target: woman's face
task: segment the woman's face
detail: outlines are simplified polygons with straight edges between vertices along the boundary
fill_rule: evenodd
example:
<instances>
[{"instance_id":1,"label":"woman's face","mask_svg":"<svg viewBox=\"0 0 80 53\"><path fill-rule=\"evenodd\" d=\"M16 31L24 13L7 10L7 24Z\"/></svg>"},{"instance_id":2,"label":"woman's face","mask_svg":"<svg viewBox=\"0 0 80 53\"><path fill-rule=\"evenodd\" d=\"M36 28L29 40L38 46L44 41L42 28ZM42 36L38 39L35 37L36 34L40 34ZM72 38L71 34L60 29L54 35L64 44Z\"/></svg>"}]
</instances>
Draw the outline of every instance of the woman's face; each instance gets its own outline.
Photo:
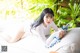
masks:
<instances>
[{"instance_id":1,"label":"woman's face","mask_svg":"<svg viewBox=\"0 0 80 53\"><path fill-rule=\"evenodd\" d=\"M43 21L44 19L44 24L47 26L49 24L53 21L53 15L46 13L48 14L45 14L44 18Z\"/></svg>"}]
</instances>

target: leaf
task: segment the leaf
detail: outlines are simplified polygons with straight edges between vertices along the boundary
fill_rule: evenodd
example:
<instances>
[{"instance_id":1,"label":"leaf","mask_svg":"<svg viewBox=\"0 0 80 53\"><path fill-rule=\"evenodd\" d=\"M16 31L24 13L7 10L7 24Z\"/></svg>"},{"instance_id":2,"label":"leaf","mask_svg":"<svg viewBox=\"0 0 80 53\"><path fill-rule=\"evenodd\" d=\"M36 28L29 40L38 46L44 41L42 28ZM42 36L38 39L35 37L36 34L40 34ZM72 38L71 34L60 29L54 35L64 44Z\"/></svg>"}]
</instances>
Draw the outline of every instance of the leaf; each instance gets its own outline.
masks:
<instances>
[{"instance_id":1,"label":"leaf","mask_svg":"<svg viewBox=\"0 0 80 53\"><path fill-rule=\"evenodd\" d=\"M79 13L80 15L80 4L74 3L74 5L71 5L71 3L69 3L69 6L71 10L71 15L72 19L76 19L76 15L77 17Z\"/></svg>"},{"instance_id":2,"label":"leaf","mask_svg":"<svg viewBox=\"0 0 80 53\"><path fill-rule=\"evenodd\" d=\"M75 22L76 21L72 20L68 23L70 26L71 28L74 24Z\"/></svg>"},{"instance_id":3,"label":"leaf","mask_svg":"<svg viewBox=\"0 0 80 53\"><path fill-rule=\"evenodd\" d=\"M76 26L76 24L73 24L72 28L75 28Z\"/></svg>"},{"instance_id":4,"label":"leaf","mask_svg":"<svg viewBox=\"0 0 80 53\"><path fill-rule=\"evenodd\" d=\"M70 14L70 9L66 8L59 8L57 12L58 13L63 16L65 17Z\"/></svg>"},{"instance_id":5,"label":"leaf","mask_svg":"<svg viewBox=\"0 0 80 53\"><path fill-rule=\"evenodd\" d=\"M69 20L63 19L61 19L61 24L67 24L65 23L69 22Z\"/></svg>"},{"instance_id":6,"label":"leaf","mask_svg":"<svg viewBox=\"0 0 80 53\"><path fill-rule=\"evenodd\" d=\"M80 22L80 16L75 20L78 22Z\"/></svg>"},{"instance_id":7,"label":"leaf","mask_svg":"<svg viewBox=\"0 0 80 53\"><path fill-rule=\"evenodd\" d=\"M9 15L10 14L10 10L6 10L6 15Z\"/></svg>"}]
</instances>

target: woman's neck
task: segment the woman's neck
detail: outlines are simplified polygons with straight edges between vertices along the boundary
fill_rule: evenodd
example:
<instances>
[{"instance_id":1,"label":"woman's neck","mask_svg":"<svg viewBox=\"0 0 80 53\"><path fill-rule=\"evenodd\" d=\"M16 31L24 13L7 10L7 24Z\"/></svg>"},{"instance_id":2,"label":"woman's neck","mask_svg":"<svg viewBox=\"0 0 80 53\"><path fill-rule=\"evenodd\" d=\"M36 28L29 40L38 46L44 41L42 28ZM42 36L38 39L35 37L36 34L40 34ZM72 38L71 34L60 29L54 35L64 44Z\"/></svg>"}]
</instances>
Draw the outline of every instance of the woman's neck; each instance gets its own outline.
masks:
<instances>
[{"instance_id":1,"label":"woman's neck","mask_svg":"<svg viewBox=\"0 0 80 53\"><path fill-rule=\"evenodd\" d=\"M48 26L44 23L42 24L46 27Z\"/></svg>"}]
</instances>

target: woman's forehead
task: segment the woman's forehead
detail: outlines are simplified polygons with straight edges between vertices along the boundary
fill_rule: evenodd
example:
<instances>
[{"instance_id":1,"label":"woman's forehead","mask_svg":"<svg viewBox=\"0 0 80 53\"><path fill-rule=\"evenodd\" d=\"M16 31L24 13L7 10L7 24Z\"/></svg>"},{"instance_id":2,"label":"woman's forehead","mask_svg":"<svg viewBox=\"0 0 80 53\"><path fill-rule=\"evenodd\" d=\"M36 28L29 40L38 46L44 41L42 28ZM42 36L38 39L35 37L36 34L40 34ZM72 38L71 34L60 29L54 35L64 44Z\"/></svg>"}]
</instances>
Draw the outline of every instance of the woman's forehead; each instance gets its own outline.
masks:
<instances>
[{"instance_id":1,"label":"woman's forehead","mask_svg":"<svg viewBox=\"0 0 80 53\"><path fill-rule=\"evenodd\" d=\"M48 13L46 14L45 15L45 16L49 16L52 17L53 15L49 13Z\"/></svg>"}]
</instances>

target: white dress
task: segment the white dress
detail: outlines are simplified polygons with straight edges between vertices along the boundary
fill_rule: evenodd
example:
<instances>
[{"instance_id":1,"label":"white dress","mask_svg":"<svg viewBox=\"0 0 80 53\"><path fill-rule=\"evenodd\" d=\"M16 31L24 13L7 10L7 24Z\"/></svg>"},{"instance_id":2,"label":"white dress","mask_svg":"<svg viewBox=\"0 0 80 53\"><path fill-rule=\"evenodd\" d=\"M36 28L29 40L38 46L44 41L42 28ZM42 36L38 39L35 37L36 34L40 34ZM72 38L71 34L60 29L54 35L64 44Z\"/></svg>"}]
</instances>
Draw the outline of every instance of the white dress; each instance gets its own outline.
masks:
<instances>
[{"instance_id":1,"label":"white dress","mask_svg":"<svg viewBox=\"0 0 80 53\"><path fill-rule=\"evenodd\" d=\"M36 27L35 29L39 34L43 41L46 41L47 38L46 38L49 34L50 36L50 30L51 26L55 31L58 31L58 27L56 26L54 22L51 22L46 28L43 24L43 23Z\"/></svg>"}]
</instances>

